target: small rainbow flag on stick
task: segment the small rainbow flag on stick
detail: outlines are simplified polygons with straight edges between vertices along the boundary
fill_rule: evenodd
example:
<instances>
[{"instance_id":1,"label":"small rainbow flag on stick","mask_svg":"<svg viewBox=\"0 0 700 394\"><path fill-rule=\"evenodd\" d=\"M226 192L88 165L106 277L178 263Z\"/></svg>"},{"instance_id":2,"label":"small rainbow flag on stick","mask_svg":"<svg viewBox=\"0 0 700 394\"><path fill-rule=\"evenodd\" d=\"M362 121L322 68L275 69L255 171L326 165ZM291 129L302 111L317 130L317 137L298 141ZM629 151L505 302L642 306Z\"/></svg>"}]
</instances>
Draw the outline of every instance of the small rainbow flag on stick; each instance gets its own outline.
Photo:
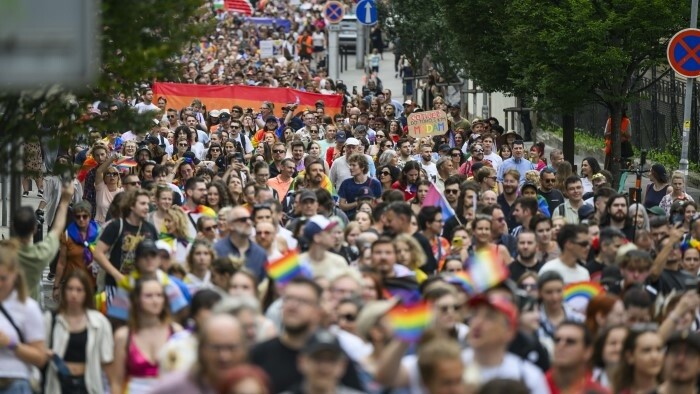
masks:
<instances>
[{"instance_id":1,"label":"small rainbow flag on stick","mask_svg":"<svg viewBox=\"0 0 700 394\"><path fill-rule=\"evenodd\" d=\"M598 282L577 282L569 284L564 287L563 294L564 302L577 311L585 313L589 301L595 296L606 293L604 289Z\"/></svg>"},{"instance_id":2,"label":"small rainbow flag on stick","mask_svg":"<svg viewBox=\"0 0 700 394\"><path fill-rule=\"evenodd\" d=\"M115 165L119 171L125 171L129 169L137 166L139 164L132 158L134 157L122 157L115 162Z\"/></svg>"},{"instance_id":3,"label":"small rainbow flag on stick","mask_svg":"<svg viewBox=\"0 0 700 394\"><path fill-rule=\"evenodd\" d=\"M467 272L461 271L463 272L458 272L450 274L445 276L446 281L449 283L458 285L462 287L464 291L468 294L475 294L474 287L474 283L473 285L472 279Z\"/></svg>"},{"instance_id":4,"label":"small rainbow flag on stick","mask_svg":"<svg viewBox=\"0 0 700 394\"><path fill-rule=\"evenodd\" d=\"M391 309L387 315L391 326L393 327L395 336L402 341L414 343L419 339L425 330L430 324L433 318L431 306L426 300L409 306L405 305L398 305Z\"/></svg>"},{"instance_id":5,"label":"small rainbow flag on stick","mask_svg":"<svg viewBox=\"0 0 700 394\"><path fill-rule=\"evenodd\" d=\"M470 282L475 293L482 293L492 287L502 282L509 277L509 271L499 256L497 256L493 249L490 249L477 252L466 261L466 275Z\"/></svg>"},{"instance_id":6,"label":"small rainbow flag on stick","mask_svg":"<svg viewBox=\"0 0 700 394\"><path fill-rule=\"evenodd\" d=\"M280 258L267 264L266 269L268 276L274 280L279 284L283 284L286 283L297 276L303 274L298 252L295 250L291 250Z\"/></svg>"}]
</instances>

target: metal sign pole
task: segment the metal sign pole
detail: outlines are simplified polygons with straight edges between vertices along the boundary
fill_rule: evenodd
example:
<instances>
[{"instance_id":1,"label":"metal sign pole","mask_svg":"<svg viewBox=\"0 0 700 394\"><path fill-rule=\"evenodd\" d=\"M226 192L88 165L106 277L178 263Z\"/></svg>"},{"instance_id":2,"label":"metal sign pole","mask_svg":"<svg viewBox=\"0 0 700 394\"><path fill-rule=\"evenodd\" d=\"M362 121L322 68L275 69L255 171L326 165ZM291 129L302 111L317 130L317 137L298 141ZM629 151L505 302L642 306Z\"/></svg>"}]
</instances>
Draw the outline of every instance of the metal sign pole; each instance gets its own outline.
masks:
<instances>
[{"instance_id":1,"label":"metal sign pole","mask_svg":"<svg viewBox=\"0 0 700 394\"><path fill-rule=\"evenodd\" d=\"M693 90L694 84L694 78L686 78L686 85L684 103L684 117L682 137L682 146L681 157L679 165L679 169L687 176L688 172L688 164L689 166L688 158L689 136L691 127L692 105ZM692 0L691 9L690 28L697 28L698 0Z\"/></svg>"},{"instance_id":2,"label":"metal sign pole","mask_svg":"<svg viewBox=\"0 0 700 394\"><path fill-rule=\"evenodd\" d=\"M329 77L334 80L337 80L339 77L339 33L340 26L336 24L330 24L329 27L329 42L328 63L328 67Z\"/></svg>"}]
</instances>

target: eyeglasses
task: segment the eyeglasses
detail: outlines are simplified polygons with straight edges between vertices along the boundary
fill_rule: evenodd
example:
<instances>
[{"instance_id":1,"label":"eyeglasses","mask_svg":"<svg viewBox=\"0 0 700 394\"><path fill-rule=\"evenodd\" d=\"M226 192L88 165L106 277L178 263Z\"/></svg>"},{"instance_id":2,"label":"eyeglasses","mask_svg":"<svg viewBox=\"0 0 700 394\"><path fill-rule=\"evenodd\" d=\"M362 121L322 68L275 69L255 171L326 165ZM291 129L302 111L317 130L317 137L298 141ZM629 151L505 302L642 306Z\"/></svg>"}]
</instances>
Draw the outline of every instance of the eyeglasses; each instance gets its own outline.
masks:
<instances>
[{"instance_id":1,"label":"eyeglasses","mask_svg":"<svg viewBox=\"0 0 700 394\"><path fill-rule=\"evenodd\" d=\"M176 115L168 115L167 117L171 119L174 118L176 118Z\"/></svg>"},{"instance_id":2,"label":"eyeglasses","mask_svg":"<svg viewBox=\"0 0 700 394\"><path fill-rule=\"evenodd\" d=\"M357 316L354 314L349 313L347 314L342 314L338 315L339 320L341 319L346 321L349 322L353 322L356 320Z\"/></svg>"},{"instance_id":3,"label":"eyeglasses","mask_svg":"<svg viewBox=\"0 0 700 394\"><path fill-rule=\"evenodd\" d=\"M520 288L524 290L529 291L537 290L538 288L537 284L536 283L530 284L525 284L525 283L520 285Z\"/></svg>"},{"instance_id":4,"label":"eyeglasses","mask_svg":"<svg viewBox=\"0 0 700 394\"><path fill-rule=\"evenodd\" d=\"M273 150L273 153L279 153L277 154L285 153L285 151L283 150Z\"/></svg>"},{"instance_id":5,"label":"eyeglasses","mask_svg":"<svg viewBox=\"0 0 700 394\"><path fill-rule=\"evenodd\" d=\"M445 194L459 194L459 189L445 189Z\"/></svg>"},{"instance_id":6,"label":"eyeglasses","mask_svg":"<svg viewBox=\"0 0 700 394\"><path fill-rule=\"evenodd\" d=\"M318 132L318 130L312 130L314 129L310 130L310 133L315 134L319 133Z\"/></svg>"},{"instance_id":7,"label":"eyeglasses","mask_svg":"<svg viewBox=\"0 0 700 394\"><path fill-rule=\"evenodd\" d=\"M378 134L377 133L376 138L383 138L386 136L382 134Z\"/></svg>"},{"instance_id":8,"label":"eyeglasses","mask_svg":"<svg viewBox=\"0 0 700 394\"><path fill-rule=\"evenodd\" d=\"M210 226L203 228L203 232L204 231L208 232L214 230L218 228L218 225L215 224L215 225Z\"/></svg>"},{"instance_id":9,"label":"eyeglasses","mask_svg":"<svg viewBox=\"0 0 700 394\"><path fill-rule=\"evenodd\" d=\"M90 215L88 214L78 214L74 215L75 219L80 220L86 220L90 218Z\"/></svg>"},{"instance_id":10,"label":"eyeglasses","mask_svg":"<svg viewBox=\"0 0 700 394\"><path fill-rule=\"evenodd\" d=\"M126 185L132 185L130 186L136 185L140 186L141 184L141 182L139 181L133 181L129 182L125 182Z\"/></svg>"},{"instance_id":11,"label":"eyeglasses","mask_svg":"<svg viewBox=\"0 0 700 394\"><path fill-rule=\"evenodd\" d=\"M556 344L560 344L558 343L564 342L567 346L571 346L576 344L580 341L579 340L572 338L567 338L555 336L552 341Z\"/></svg>"}]
</instances>

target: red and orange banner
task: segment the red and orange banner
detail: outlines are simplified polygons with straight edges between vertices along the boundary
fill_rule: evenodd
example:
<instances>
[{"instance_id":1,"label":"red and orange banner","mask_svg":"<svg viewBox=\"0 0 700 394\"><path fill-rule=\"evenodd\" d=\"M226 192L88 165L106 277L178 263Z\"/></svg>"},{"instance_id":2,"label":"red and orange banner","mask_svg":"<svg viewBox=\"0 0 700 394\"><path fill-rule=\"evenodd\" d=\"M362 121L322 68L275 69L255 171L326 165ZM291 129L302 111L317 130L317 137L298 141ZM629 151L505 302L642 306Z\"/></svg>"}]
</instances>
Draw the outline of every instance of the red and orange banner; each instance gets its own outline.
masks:
<instances>
[{"instance_id":1,"label":"red and orange banner","mask_svg":"<svg viewBox=\"0 0 700 394\"><path fill-rule=\"evenodd\" d=\"M328 95L305 92L289 88L281 88L246 86L185 84L173 83L155 83L153 87L154 96L167 98L167 107L181 109L191 105L194 99L200 99L208 111L215 109L231 109L235 104L244 109L253 108L254 112L258 112L261 104L265 101L274 103L274 113L277 117L282 116L282 107L288 104L298 103L297 112L307 108L314 111L316 101L321 100L325 105L325 114L332 116L341 112L343 99L341 95Z\"/></svg>"}]
</instances>

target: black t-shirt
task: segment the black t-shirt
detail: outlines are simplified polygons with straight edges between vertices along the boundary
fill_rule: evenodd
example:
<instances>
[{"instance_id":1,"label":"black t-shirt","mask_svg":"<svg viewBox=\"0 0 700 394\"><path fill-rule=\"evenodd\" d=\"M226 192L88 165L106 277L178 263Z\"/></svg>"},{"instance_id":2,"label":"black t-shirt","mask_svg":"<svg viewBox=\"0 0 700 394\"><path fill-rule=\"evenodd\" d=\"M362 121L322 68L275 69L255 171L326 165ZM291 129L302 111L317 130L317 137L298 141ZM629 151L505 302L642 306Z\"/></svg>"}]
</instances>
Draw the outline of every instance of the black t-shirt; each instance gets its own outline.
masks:
<instances>
[{"instance_id":1,"label":"black t-shirt","mask_svg":"<svg viewBox=\"0 0 700 394\"><path fill-rule=\"evenodd\" d=\"M510 271L510 279L517 282L517 281L523 274L527 272L531 272L538 273L541 268L544 264L542 261L537 261L535 265L531 267L524 266L518 259L515 259L508 267Z\"/></svg>"},{"instance_id":2,"label":"black t-shirt","mask_svg":"<svg viewBox=\"0 0 700 394\"><path fill-rule=\"evenodd\" d=\"M588 271L592 281L600 282L601 278L602 278L603 270L606 266L594 259L592 259L587 262L586 267Z\"/></svg>"},{"instance_id":3,"label":"black t-shirt","mask_svg":"<svg viewBox=\"0 0 700 394\"><path fill-rule=\"evenodd\" d=\"M252 348L249 357L251 363L263 369L269 375L273 388L272 393L278 393L292 389L302 383L303 377L297 366L297 360L300 352L299 350L290 348L281 342L279 338L275 338L261 343ZM356 367L352 361L348 361L347 367L344 375L341 381L343 385L350 387L357 390L365 390L359 379Z\"/></svg>"},{"instance_id":4,"label":"black t-shirt","mask_svg":"<svg viewBox=\"0 0 700 394\"><path fill-rule=\"evenodd\" d=\"M100 237L101 241L111 246L111 252L108 257L111 264L121 272L126 274L132 271L134 267L135 255L136 246L144 239L158 240L158 234L153 224L144 220L140 226L134 226L124 219L115 219L107 225ZM116 286L115 280L111 275L107 274L105 284L109 286Z\"/></svg>"},{"instance_id":5,"label":"black t-shirt","mask_svg":"<svg viewBox=\"0 0 700 394\"><path fill-rule=\"evenodd\" d=\"M550 367L549 353L539 341L537 337L533 337L526 334L521 331L517 331L516 335L509 345L508 351L518 356L522 359L530 362L536 365L544 372L548 371Z\"/></svg>"},{"instance_id":6,"label":"black t-shirt","mask_svg":"<svg viewBox=\"0 0 700 394\"><path fill-rule=\"evenodd\" d=\"M680 269L676 271L667 269L664 269L657 281L650 284L653 286L659 291L659 293L665 296L672 292L674 289L678 291L684 291L687 289L687 285L691 283L694 279L690 274Z\"/></svg>"}]
</instances>

